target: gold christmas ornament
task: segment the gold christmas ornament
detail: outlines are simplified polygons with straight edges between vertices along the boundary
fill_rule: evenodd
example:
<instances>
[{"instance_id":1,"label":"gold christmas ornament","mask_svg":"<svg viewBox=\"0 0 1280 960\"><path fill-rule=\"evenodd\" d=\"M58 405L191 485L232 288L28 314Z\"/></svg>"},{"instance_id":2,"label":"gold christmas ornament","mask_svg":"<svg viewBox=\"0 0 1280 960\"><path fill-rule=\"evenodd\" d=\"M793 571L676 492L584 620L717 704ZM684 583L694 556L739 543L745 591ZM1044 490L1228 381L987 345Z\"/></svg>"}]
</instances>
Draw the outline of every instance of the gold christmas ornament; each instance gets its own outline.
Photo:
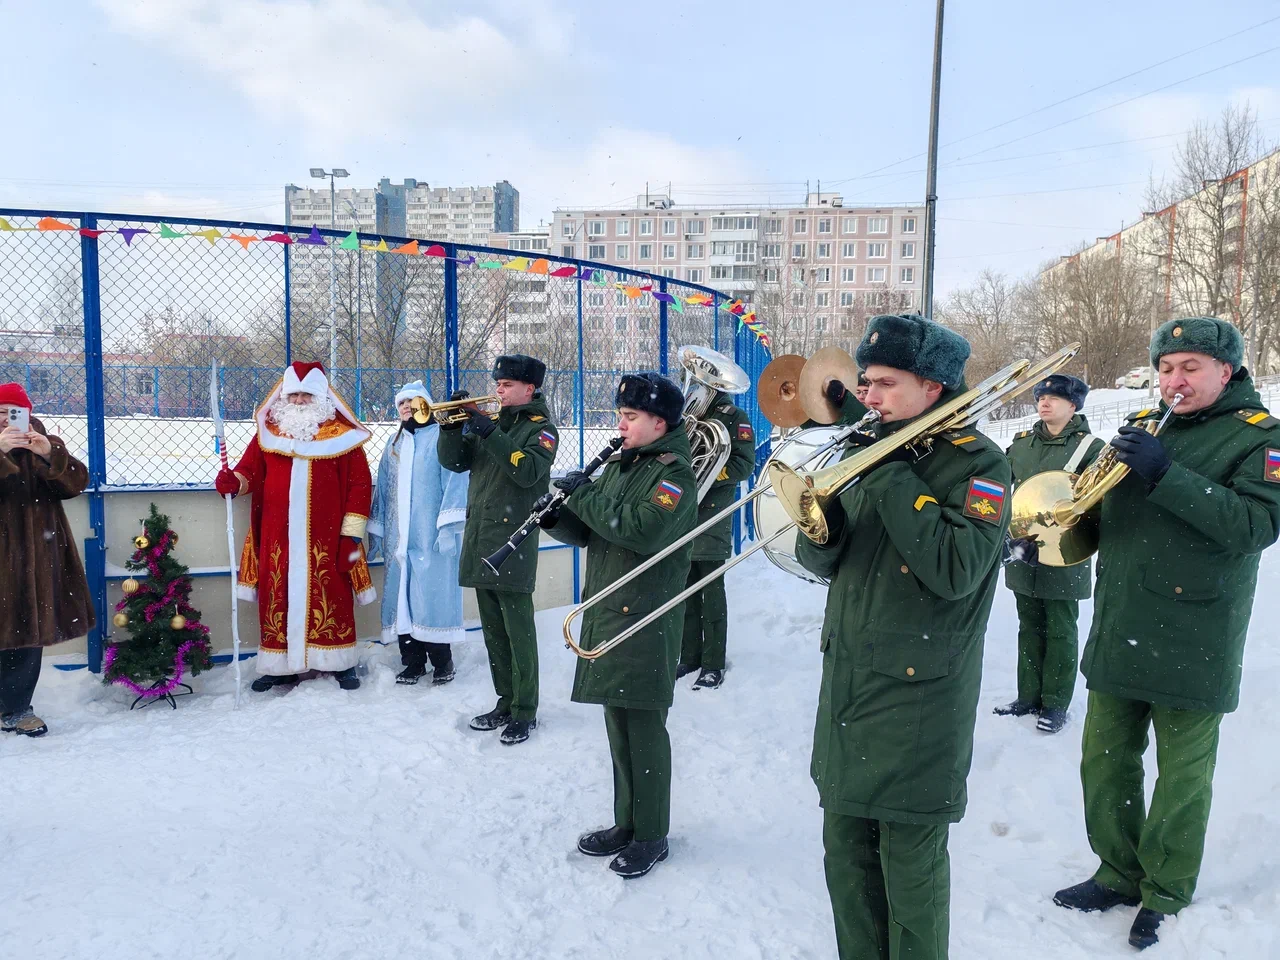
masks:
<instances>
[{"instance_id":1,"label":"gold christmas ornament","mask_svg":"<svg viewBox=\"0 0 1280 960\"><path fill-rule=\"evenodd\" d=\"M178 540L178 535L172 532L170 540L171 546L176 547Z\"/></svg>"},{"instance_id":2,"label":"gold christmas ornament","mask_svg":"<svg viewBox=\"0 0 1280 960\"><path fill-rule=\"evenodd\" d=\"M170 622L171 628L175 630L181 630L185 629L187 622L185 617L179 614L173 617Z\"/></svg>"},{"instance_id":3,"label":"gold christmas ornament","mask_svg":"<svg viewBox=\"0 0 1280 960\"><path fill-rule=\"evenodd\" d=\"M123 628L129 623L129 618L124 612L119 612L113 618L113 622L116 627Z\"/></svg>"},{"instance_id":4,"label":"gold christmas ornament","mask_svg":"<svg viewBox=\"0 0 1280 960\"><path fill-rule=\"evenodd\" d=\"M140 550L147 549L150 545L150 539L145 535L136 536L133 541L136 548Z\"/></svg>"},{"instance_id":5,"label":"gold christmas ornament","mask_svg":"<svg viewBox=\"0 0 1280 960\"><path fill-rule=\"evenodd\" d=\"M122 584L122 590L125 595L131 595L137 592L140 587L140 582L131 577L125 580Z\"/></svg>"}]
</instances>

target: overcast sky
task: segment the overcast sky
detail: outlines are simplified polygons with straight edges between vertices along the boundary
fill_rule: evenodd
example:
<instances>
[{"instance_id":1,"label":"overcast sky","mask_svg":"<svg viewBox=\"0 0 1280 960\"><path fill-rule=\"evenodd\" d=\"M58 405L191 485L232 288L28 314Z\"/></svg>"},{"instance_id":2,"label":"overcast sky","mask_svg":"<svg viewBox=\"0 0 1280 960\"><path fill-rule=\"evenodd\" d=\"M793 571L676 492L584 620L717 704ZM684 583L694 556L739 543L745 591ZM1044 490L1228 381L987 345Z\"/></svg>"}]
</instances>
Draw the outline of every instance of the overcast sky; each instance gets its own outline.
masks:
<instances>
[{"instance_id":1,"label":"overcast sky","mask_svg":"<svg viewBox=\"0 0 1280 960\"><path fill-rule=\"evenodd\" d=\"M371 0L69 0L46 4L0 0L0 138L0 206L190 214L278 221L285 182L305 183L311 165L346 166L355 186L411 176L435 185L486 184L508 178L522 193L522 225L533 226L556 206L604 205L671 183L677 203L802 202L806 182L843 193L846 203L922 201L934 1L781 3L651 0L642 4L556 0L532 3ZM1090 0L1059 4L1006 0L951 0L946 27L941 129L939 293L966 282L986 266L1016 274L1139 217L1146 180L1168 167L1178 140L1196 120L1212 120L1228 103L1251 102L1269 139L1280 139L1280 5L1274 1Z\"/></svg>"}]
</instances>

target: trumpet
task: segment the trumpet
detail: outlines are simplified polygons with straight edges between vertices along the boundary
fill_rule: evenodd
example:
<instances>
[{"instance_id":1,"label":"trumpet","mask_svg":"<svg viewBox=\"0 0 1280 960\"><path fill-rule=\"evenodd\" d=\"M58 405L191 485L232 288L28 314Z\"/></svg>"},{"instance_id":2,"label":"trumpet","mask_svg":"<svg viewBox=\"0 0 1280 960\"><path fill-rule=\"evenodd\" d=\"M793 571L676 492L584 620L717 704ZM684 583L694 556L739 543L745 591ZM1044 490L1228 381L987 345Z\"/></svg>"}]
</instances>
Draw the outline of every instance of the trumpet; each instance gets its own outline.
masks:
<instances>
[{"instance_id":1,"label":"trumpet","mask_svg":"<svg viewBox=\"0 0 1280 960\"><path fill-rule=\"evenodd\" d=\"M501 402L495 394L479 397L467 397L462 399L430 404L429 413L440 425L465 423L470 417L470 408L476 409L493 420L497 420L501 410Z\"/></svg>"},{"instance_id":2,"label":"trumpet","mask_svg":"<svg viewBox=\"0 0 1280 960\"><path fill-rule=\"evenodd\" d=\"M1010 364L970 390L937 407L914 421L911 425L879 441L833 467L811 474L771 461L768 481L722 510L568 613L563 625L565 643L582 659L595 660L661 617L744 560L797 527L814 542L823 543L829 534L824 510L831 501L889 455L906 446L927 450L939 434L975 424L992 410L1025 391L1047 375L1066 365L1077 353L1081 344L1073 343L1036 363L1023 359ZM779 500L793 520L697 581L623 631L590 651L583 650L571 637L571 622L589 608L773 486L778 490ZM834 447L845 444L853 434L880 416L873 409L856 424L845 428L805 460L806 464Z\"/></svg>"}]
</instances>

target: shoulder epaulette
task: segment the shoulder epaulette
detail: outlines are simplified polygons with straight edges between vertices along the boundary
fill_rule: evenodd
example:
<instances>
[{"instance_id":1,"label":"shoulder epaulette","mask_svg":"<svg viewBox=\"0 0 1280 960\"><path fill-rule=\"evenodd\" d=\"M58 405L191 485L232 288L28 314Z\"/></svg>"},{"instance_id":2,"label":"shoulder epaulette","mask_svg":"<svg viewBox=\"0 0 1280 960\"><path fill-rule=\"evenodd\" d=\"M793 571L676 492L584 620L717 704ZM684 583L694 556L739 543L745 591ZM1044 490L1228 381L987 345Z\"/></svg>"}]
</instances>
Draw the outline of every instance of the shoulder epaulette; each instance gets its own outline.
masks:
<instances>
[{"instance_id":1,"label":"shoulder epaulette","mask_svg":"<svg viewBox=\"0 0 1280 960\"><path fill-rule=\"evenodd\" d=\"M1148 408L1140 410L1130 414L1125 418L1127 422L1132 422L1150 417L1160 413L1159 407L1155 408Z\"/></svg>"},{"instance_id":2,"label":"shoulder epaulette","mask_svg":"<svg viewBox=\"0 0 1280 960\"><path fill-rule=\"evenodd\" d=\"M972 453L984 448L979 434L965 431L953 431L943 435L955 447Z\"/></svg>"},{"instance_id":3,"label":"shoulder epaulette","mask_svg":"<svg viewBox=\"0 0 1280 960\"><path fill-rule=\"evenodd\" d=\"M658 456L655 460L664 465L670 465L674 463L679 459L676 454L668 451Z\"/></svg>"},{"instance_id":4,"label":"shoulder epaulette","mask_svg":"<svg viewBox=\"0 0 1280 960\"><path fill-rule=\"evenodd\" d=\"M528 419L534 423L546 421L546 417L539 415L529 415Z\"/></svg>"},{"instance_id":5,"label":"shoulder epaulette","mask_svg":"<svg viewBox=\"0 0 1280 960\"><path fill-rule=\"evenodd\" d=\"M1014 439L1018 440L1026 438L1033 434L1033 430L1028 429L1020 432L1015 435Z\"/></svg>"},{"instance_id":6,"label":"shoulder epaulette","mask_svg":"<svg viewBox=\"0 0 1280 960\"><path fill-rule=\"evenodd\" d=\"M720 405L716 408L718 412L727 415L735 413L735 405L731 403L727 403Z\"/></svg>"},{"instance_id":7,"label":"shoulder epaulette","mask_svg":"<svg viewBox=\"0 0 1280 960\"><path fill-rule=\"evenodd\" d=\"M1243 409L1236 412L1235 417L1244 422L1257 427L1266 429L1280 425L1280 420L1270 415L1266 410Z\"/></svg>"},{"instance_id":8,"label":"shoulder epaulette","mask_svg":"<svg viewBox=\"0 0 1280 960\"><path fill-rule=\"evenodd\" d=\"M606 464L611 463L619 462L621 459L621 452L616 452L609 457L606 461Z\"/></svg>"}]
</instances>

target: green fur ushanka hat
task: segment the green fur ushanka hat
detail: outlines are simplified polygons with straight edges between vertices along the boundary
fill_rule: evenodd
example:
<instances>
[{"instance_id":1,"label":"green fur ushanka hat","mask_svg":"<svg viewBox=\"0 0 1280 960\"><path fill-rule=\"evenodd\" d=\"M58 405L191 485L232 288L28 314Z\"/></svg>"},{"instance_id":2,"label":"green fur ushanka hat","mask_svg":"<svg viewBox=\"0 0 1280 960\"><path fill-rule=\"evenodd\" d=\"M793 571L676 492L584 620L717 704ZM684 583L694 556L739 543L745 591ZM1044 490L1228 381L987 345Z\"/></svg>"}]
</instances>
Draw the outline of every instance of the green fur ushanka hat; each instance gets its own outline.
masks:
<instances>
[{"instance_id":1,"label":"green fur ushanka hat","mask_svg":"<svg viewBox=\"0 0 1280 960\"><path fill-rule=\"evenodd\" d=\"M869 322L863 338L857 349L855 360L862 371L875 364L907 371L941 384L946 388L953 388L962 383L965 364L970 354L970 344L960 335L937 323L915 314L874 316Z\"/></svg>"},{"instance_id":2,"label":"green fur ushanka hat","mask_svg":"<svg viewBox=\"0 0 1280 960\"><path fill-rule=\"evenodd\" d=\"M1234 371L1240 369L1243 361L1244 345L1242 335L1234 325L1226 321L1211 317L1190 317L1167 321L1156 330L1152 337L1150 345L1150 362L1152 366L1157 366L1161 357L1170 353L1189 352L1205 354L1217 360L1230 364Z\"/></svg>"}]
</instances>

